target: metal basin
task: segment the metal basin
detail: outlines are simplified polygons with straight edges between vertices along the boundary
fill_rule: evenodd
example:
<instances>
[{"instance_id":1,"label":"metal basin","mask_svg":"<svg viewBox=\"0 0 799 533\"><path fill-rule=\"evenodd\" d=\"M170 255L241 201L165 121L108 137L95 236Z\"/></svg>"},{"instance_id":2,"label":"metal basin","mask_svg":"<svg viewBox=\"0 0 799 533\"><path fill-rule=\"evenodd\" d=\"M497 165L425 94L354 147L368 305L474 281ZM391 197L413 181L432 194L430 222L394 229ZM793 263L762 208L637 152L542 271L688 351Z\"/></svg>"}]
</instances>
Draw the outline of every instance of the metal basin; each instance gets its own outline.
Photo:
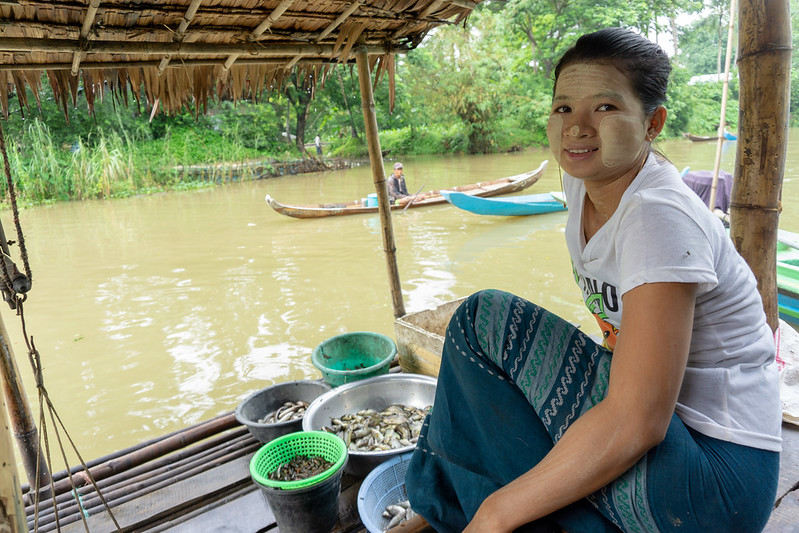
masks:
<instances>
[{"instance_id":1,"label":"metal basin","mask_svg":"<svg viewBox=\"0 0 799 533\"><path fill-rule=\"evenodd\" d=\"M302 420L302 429L306 431L318 430L331 425L331 418L369 408L380 411L393 404L399 404L422 408L433 404L437 380L428 376L413 374L397 373L379 376L339 386L321 395L310 404ZM354 475L364 477L375 467L385 461L400 454L413 450L415 446L411 445L392 450L371 452L350 450L346 471Z\"/></svg>"}]
</instances>

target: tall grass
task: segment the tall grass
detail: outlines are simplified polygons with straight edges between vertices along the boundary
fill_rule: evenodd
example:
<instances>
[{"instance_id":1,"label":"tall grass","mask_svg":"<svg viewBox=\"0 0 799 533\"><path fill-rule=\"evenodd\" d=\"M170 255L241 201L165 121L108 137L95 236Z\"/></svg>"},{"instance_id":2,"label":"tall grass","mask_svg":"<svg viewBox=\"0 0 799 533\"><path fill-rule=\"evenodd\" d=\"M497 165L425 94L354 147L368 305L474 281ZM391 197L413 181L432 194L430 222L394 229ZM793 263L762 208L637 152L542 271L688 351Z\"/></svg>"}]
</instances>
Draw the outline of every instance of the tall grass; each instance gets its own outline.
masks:
<instances>
[{"instance_id":1,"label":"tall grass","mask_svg":"<svg viewBox=\"0 0 799 533\"><path fill-rule=\"evenodd\" d=\"M46 124L34 119L23 130L20 137L8 140L10 168L20 203L36 204L56 201L119 197L165 189L187 189L214 183L254 179L259 176L254 167L246 164L246 160L272 158L257 149L246 147L242 134L236 129L223 135L210 129L168 128L164 137L156 140L124 131L107 130L92 134L69 145L59 145L53 142L51 133ZM203 166L202 170L184 171L189 166ZM5 180L1 180L0 191L5 192ZM183 172L176 171L182 166Z\"/></svg>"}]
</instances>

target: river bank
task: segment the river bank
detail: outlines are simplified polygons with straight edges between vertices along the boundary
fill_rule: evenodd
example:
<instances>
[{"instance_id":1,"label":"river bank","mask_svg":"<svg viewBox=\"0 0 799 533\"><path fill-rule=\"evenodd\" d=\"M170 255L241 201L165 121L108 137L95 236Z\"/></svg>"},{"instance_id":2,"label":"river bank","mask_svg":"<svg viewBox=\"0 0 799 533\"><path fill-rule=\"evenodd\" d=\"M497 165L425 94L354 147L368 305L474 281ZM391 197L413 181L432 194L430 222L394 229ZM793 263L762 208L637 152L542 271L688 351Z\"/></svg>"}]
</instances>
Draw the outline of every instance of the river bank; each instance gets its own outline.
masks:
<instances>
[{"instance_id":1,"label":"river bank","mask_svg":"<svg viewBox=\"0 0 799 533\"><path fill-rule=\"evenodd\" d=\"M213 181L217 182L238 181L250 175L256 179L262 179L292 175L338 170L363 165L369 163L367 159L324 158L316 157L308 157L297 160L282 161L273 158L231 163L221 163L205 165L182 165L171 168L174 175L182 180L197 181Z\"/></svg>"}]
</instances>

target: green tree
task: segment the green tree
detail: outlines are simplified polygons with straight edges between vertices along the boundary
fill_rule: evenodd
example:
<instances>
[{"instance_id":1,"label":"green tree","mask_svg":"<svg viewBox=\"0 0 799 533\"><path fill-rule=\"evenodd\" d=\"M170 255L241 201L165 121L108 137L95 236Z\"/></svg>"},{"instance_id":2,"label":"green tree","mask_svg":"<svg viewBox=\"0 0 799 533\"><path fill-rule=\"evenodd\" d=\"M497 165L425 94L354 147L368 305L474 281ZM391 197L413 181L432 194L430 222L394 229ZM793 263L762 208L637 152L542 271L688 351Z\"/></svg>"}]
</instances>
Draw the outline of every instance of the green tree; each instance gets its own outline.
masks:
<instances>
[{"instance_id":1,"label":"green tree","mask_svg":"<svg viewBox=\"0 0 799 533\"><path fill-rule=\"evenodd\" d=\"M508 90L513 76L513 52L503 44L508 31L500 15L493 14L490 10L475 11L470 22L463 26L442 28L436 32L435 38L408 55L408 65L407 79L410 85L409 92L410 97L428 109L427 116L441 123L456 117L466 129L468 138L468 151L474 153L490 151L496 144L496 135L504 107L513 101L514 91Z\"/></svg>"},{"instance_id":2,"label":"green tree","mask_svg":"<svg viewBox=\"0 0 799 533\"><path fill-rule=\"evenodd\" d=\"M724 69L724 62L727 45L729 18L729 3L721 0L710 0L707 15L697 19L679 31L680 50L677 56L677 62L686 68L690 75L698 75L718 73L722 73ZM733 55L731 65L735 65L735 45L732 49Z\"/></svg>"}]
</instances>

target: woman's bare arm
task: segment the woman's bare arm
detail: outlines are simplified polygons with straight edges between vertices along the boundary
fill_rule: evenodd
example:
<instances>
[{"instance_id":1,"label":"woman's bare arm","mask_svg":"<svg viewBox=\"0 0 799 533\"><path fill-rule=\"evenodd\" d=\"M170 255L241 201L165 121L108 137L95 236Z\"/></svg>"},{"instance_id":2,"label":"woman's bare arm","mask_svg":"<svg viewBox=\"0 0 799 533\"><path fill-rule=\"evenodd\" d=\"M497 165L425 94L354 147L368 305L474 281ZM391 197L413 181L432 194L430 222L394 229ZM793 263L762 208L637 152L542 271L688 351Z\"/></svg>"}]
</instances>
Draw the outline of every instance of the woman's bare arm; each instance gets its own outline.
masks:
<instances>
[{"instance_id":1,"label":"woman's bare arm","mask_svg":"<svg viewBox=\"0 0 799 533\"><path fill-rule=\"evenodd\" d=\"M664 438L674 410L681 385L690 345L694 312L696 284L655 283L642 285L626 293L623 298L624 307L619 336L612 360L607 397L578 419L564 434L560 441L538 465L486 499L467 528L466 532L508 531L553 512L596 491L621 475L649 450Z\"/></svg>"}]
</instances>

